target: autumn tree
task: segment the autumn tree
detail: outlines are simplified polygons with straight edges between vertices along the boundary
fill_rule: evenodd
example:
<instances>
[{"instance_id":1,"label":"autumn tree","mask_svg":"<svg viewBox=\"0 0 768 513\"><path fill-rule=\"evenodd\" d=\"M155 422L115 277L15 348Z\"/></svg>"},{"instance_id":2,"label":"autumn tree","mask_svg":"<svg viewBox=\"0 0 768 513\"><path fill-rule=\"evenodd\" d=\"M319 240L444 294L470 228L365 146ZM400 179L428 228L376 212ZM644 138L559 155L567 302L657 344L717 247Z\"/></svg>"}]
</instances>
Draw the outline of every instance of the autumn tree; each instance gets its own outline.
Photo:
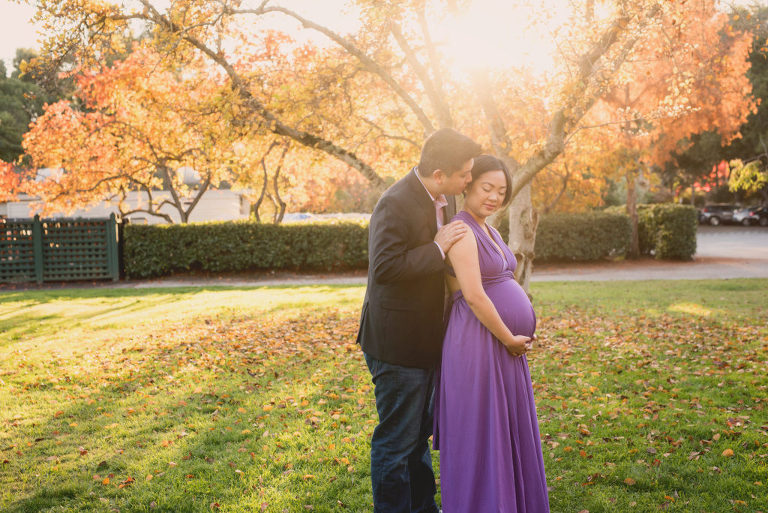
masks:
<instances>
[{"instance_id":1,"label":"autumn tree","mask_svg":"<svg viewBox=\"0 0 768 513\"><path fill-rule=\"evenodd\" d=\"M612 137L595 129L580 131L573 135L561 156L535 177L532 186L533 203L541 215L553 212L581 212L603 206L609 184L617 180L617 170L620 166Z\"/></svg>"},{"instance_id":2,"label":"autumn tree","mask_svg":"<svg viewBox=\"0 0 768 513\"><path fill-rule=\"evenodd\" d=\"M12 201L17 198L20 181L20 175L16 171L12 163L6 162L0 160L0 202Z\"/></svg>"},{"instance_id":3,"label":"autumn tree","mask_svg":"<svg viewBox=\"0 0 768 513\"><path fill-rule=\"evenodd\" d=\"M761 160L763 167L768 166L768 6L756 3L749 7L736 7L730 14L732 24L736 29L754 32L754 38L749 57L750 66L747 75L752 85L753 94L758 104L756 111L751 113L741 131L742 137L733 141L730 145L725 148L725 156L729 159L739 158L746 162L757 159Z\"/></svg>"},{"instance_id":4,"label":"autumn tree","mask_svg":"<svg viewBox=\"0 0 768 513\"><path fill-rule=\"evenodd\" d=\"M724 141L730 141L739 135L739 129L755 106L750 94L750 84L746 74L749 64L747 59L752 40L751 34L734 31L726 14L718 11L713 0L676 4L660 22L653 35L637 45L632 58L628 60L615 84L597 103L586 121L597 125L595 129L611 139L614 149L614 158L604 161L623 174L627 185L627 210L632 220L633 232L630 254L637 256L639 252L638 242L636 182L641 175L648 176L654 166L660 168L673 158L673 152L694 134L714 129Z\"/></svg>"},{"instance_id":5,"label":"autumn tree","mask_svg":"<svg viewBox=\"0 0 768 513\"><path fill-rule=\"evenodd\" d=\"M241 136L231 122L231 112L219 108L218 96L228 94L212 72L202 62L188 61L182 69L169 68L156 51L139 46L124 61L85 70L77 75L77 96L82 108L63 100L49 106L24 137L24 148L34 167L58 168L64 171L40 183L29 177L24 187L29 193L40 198L43 212L70 211L110 198L118 202L123 215L142 212L174 222L167 208L175 209L181 222L187 222L190 214L208 189L217 186L241 165L252 165L250 152L245 156L234 153L233 148ZM187 186L179 172L190 167L200 175L200 184L195 188ZM128 193L135 190L142 191L142 201L138 207L130 209L124 203Z\"/></svg>"},{"instance_id":6,"label":"autumn tree","mask_svg":"<svg viewBox=\"0 0 768 513\"><path fill-rule=\"evenodd\" d=\"M730 192L744 191L748 193L759 193L762 197L763 203L768 203L768 170L760 159L756 159L746 163L739 159L734 159L729 163L730 167L730 174L728 184Z\"/></svg>"},{"instance_id":7,"label":"autumn tree","mask_svg":"<svg viewBox=\"0 0 768 513\"><path fill-rule=\"evenodd\" d=\"M52 58L67 51L86 61L108 51L133 20L145 23L169 59L185 53L201 55L225 72L243 122L341 160L380 188L386 182L378 170L381 163L396 161L387 155L414 155L424 137L439 127L454 127L473 135L514 169L510 243L519 260L518 280L527 285L531 270L536 223L530 190L531 181L561 155L569 139L584 126L585 117L599 99L617 88L627 61L652 41L674 50L673 42L663 38L662 31L687 3L683 0L577 1L566 4L517 2L487 8L485 20L504 17L513 22L510 9L517 8L543 29L541 41L551 39L557 43L557 60L533 88L526 81L529 74L502 62L462 72L455 64L456 52L445 50L458 40L465 45L485 37L481 23L473 34L461 27L462 16L478 2L382 1L360 0L351 5L356 11L354 28L335 28L317 21L305 5L292 9L275 2L180 0L163 9L149 0L141 0L138 9L110 2L39 1L38 16L51 34L46 50ZM284 75L276 78L271 68L246 62L250 44L290 21L301 27L316 40L311 66L299 76ZM285 45L278 44L276 52L286 54ZM469 59L479 61L484 52L478 52ZM496 32L511 34L508 28L496 28ZM550 18L559 19L555 28Z\"/></svg>"},{"instance_id":8,"label":"autumn tree","mask_svg":"<svg viewBox=\"0 0 768 513\"><path fill-rule=\"evenodd\" d=\"M740 128L740 137L728 143L722 139L717 131L706 132L691 138L690 144L681 151L675 153L674 167L669 174L669 181L677 179L682 187L691 186L697 182L706 182L712 177L711 183L719 185L721 191L724 184L717 172L713 173L713 168L724 161L730 161L731 179L729 186L732 192L741 191L761 194L763 203L768 203L768 189L762 188L762 176L768 169L768 7L755 4L748 7L735 7L729 14L730 22L736 30L749 31L754 35L749 55L750 66L746 74L750 81L757 108L748 115L746 122Z\"/></svg>"}]
</instances>

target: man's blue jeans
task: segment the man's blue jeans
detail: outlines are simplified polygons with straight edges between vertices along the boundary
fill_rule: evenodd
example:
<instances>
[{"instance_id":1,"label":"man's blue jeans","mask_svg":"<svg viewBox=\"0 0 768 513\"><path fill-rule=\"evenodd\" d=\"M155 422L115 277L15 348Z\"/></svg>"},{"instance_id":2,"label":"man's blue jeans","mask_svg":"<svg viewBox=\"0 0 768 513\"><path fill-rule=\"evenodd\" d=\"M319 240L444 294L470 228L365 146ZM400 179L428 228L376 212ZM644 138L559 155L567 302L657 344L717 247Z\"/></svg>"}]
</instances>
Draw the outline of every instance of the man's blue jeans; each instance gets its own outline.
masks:
<instances>
[{"instance_id":1,"label":"man's blue jeans","mask_svg":"<svg viewBox=\"0 0 768 513\"><path fill-rule=\"evenodd\" d=\"M375 394L379 423L374 431L371 443L371 474L374 504L374 513L438 513L434 498L436 489L428 438L432 434L433 390L434 371L400 366L384 362L364 354L375 386Z\"/></svg>"}]
</instances>

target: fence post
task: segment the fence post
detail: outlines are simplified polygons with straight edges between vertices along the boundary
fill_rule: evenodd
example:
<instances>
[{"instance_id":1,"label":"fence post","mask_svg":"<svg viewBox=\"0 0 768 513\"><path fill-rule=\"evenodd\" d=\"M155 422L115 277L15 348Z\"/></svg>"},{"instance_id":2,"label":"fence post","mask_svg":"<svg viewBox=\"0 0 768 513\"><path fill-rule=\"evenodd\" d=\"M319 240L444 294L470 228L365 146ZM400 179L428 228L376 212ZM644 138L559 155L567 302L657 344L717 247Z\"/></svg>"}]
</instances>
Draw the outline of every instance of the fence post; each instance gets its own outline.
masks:
<instances>
[{"instance_id":1,"label":"fence post","mask_svg":"<svg viewBox=\"0 0 768 513\"><path fill-rule=\"evenodd\" d=\"M107 255L108 271L113 281L119 281L119 269L117 241L116 217L114 213L111 213L106 227L107 245Z\"/></svg>"},{"instance_id":2,"label":"fence post","mask_svg":"<svg viewBox=\"0 0 768 513\"><path fill-rule=\"evenodd\" d=\"M42 240L42 224L39 215L35 215L33 223L32 231L33 245L34 259L35 275L37 283L40 284L43 282L43 270L44 266Z\"/></svg>"}]
</instances>

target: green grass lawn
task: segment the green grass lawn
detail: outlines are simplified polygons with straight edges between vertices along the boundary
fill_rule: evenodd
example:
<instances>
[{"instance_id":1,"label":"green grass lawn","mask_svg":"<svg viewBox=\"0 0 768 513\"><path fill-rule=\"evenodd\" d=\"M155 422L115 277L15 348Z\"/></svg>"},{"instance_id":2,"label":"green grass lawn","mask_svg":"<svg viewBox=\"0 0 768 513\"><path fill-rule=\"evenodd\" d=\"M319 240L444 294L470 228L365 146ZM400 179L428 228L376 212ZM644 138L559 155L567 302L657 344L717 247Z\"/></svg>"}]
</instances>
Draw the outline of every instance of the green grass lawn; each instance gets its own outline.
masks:
<instances>
[{"instance_id":1,"label":"green grass lawn","mask_svg":"<svg viewBox=\"0 0 768 513\"><path fill-rule=\"evenodd\" d=\"M232 511L305 512L370 511L368 441L376 421L370 377L354 340L363 286L315 286L299 287L122 290L118 289L62 290L0 293L0 512L175 512ZM768 512L768 280L533 284L541 341L529 358L534 379L552 512Z\"/></svg>"}]
</instances>

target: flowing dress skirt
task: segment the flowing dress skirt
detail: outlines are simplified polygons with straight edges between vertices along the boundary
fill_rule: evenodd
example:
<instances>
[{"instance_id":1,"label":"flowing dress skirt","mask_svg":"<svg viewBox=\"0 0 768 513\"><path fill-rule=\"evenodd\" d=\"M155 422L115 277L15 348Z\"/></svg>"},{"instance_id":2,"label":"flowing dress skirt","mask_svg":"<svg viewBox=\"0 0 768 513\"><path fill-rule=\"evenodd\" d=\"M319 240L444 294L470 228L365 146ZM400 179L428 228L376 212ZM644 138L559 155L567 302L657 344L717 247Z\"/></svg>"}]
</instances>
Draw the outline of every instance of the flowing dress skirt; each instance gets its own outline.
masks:
<instances>
[{"instance_id":1,"label":"flowing dress skirt","mask_svg":"<svg viewBox=\"0 0 768 513\"><path fill-rule=\"evenodd\" d=\"M545 513L549 511L547 487L532 385L526 356L513 357L478 320L459 292L453 304L444 343L442 363L436 388L435 427L435 445L440 451L442 506L444 513ZM536 321L529 299L522 288L508 275L506 280L499 276L484 285L486 292L513 333L530 336L534 333Z\"/></svg>"}]
</instances>

